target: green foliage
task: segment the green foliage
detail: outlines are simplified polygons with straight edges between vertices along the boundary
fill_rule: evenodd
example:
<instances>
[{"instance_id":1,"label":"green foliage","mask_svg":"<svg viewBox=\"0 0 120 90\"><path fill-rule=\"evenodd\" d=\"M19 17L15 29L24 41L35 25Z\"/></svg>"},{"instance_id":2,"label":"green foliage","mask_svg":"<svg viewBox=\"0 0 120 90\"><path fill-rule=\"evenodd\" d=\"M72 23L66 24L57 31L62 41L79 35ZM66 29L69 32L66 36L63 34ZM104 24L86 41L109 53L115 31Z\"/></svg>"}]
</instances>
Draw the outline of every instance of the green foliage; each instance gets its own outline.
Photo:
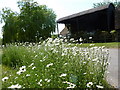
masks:
<instances>
[{"instance_id":1,"label":"green foliage","mask_svg":"<svg viewBox=\"0 0 120 90\"><path fill-rule=\"evenodd\" d=\"M115 6L116 7L120 6L120 1L110 2L106 2L102 1L104 2L94 3L93 2L93 6L94 8L106 5L110 3L113 3Z\"/></svg>"},{"instance_id":2,"label":"green foliage","mask_svg":"<svg viewBox=\"0 0 120 90\"><path fill-rule=\"evenodd\" d=\"M0 45L2 45L2 40L4 39L0 38Z\"/></svg>"},{"instance_id":3,"label":"green foliage","mask_svg":"<svg viewBox=\"0 0 120 90\"><path fill-rule=\"evenodd\" d=\"M1 10L2 19L5 23L5 25L3 27L3 44L17 42L38 42L41 38L42 36L42 39L46 39L46 38L51 36L51 33L55 31L55 23L56 25L55 20L56 16L53 11L54 10L48 9L46 5L38 5L38 3L37 2L29 1L19 1L18 4L19 10L20 8L20 12L19 14L14 12L11 10L7 8L3 8L2 12Z\"/></svg>"},{"instance_id":4,"label":"green foliage","mask_svg":"<svg viewBox=\"0 0 120 90\"><path fill-rule=\"evenodd\" d=\"M8 71L7 70L3 72L2 79L2 87L4 88L9 87L12 85L16 85L16 84L20 85L21 88L96 88L97 90L97 85L103 86L104 88L108 88L108 87L104 82L104 78L105 72L107 68L108 62L108 52L102 47L101 47L81 48L77 47L77 44L72 47L70 45L72 44L68 44L61 42L64 40L54 39L54 40L49 38L41 44L27 43L24 44L20 43L16 45L8 45L7 48L5 47L3 52L4 54L3 59L3 63L1 64L9 66L10 65L5 63L9 61L11 61L9 63L16 61L19 59L23 62L19 66L19 62L14 63L14 65L18 64L14 70L11 69L12 73ZM8 77L8 78L5 82L4 77ZM89 83L91 83L94 85L89 85ZM8 56L7 57L7 58L4 57ZM13 67L15 66L10 66Z\"/></svg>"},{"instance_id":5,"label":"green foliage","mask_svg":"<svg viewBox=\"0 0 120 90\"><path fill-rule=\"evenodd\" d=\"M75 37L78 37L78 40L80 38L84 39L80 42L88 43L95 42L93 43L98 43L102 42L100 43L107 42L118 42L119 41L118 37L119 35L119 31L117 30L105 31L101 30L103 31L98 30L94 32L84 32L82 31L77 34L79 35L74 36L76 40L77 38Z\"/></svg>"},{"instance_id":6,"label":"green foliage","mask_svg":"<svg viewBox=\"0 0 120 90\"><path fill-rule=\"evenodd\" d=\"M2 9L3 13L2 15L1 13L2 17L2 21L6 23L5 24L3 27L3 43L8 42L8 43L12 42L16 40L16 36L17 24L16 26L17 18L17 13L14 12L8 8L4 8Z\"/></svg>"},{"instance_id":7,"label":"green foliage","mask_svg":"<svg viewBox=\"0 0 120 90\"><path fill-rule=\"evenodd\" d=\"M50 37L54 39L58 37L57 33L56 35L50 35L52 36Z\"/></svg>"},{"instance_id":8,"label":"green foliage","mask_svg":"<svg viewBox=\"0 0 120 90\"><path fill-rule=\"evenodd\" d=\"M93 41L96 42L111 42L112 41L111 38L112 37L109 31L96 31L93 37Z\"/></svg>"},{"instance_id":9,"label":"green foliage","mask_svg":"<svg viewBox=\"0 0 120 90\"><path fill-rule=\"evenodd\" d=\"M6 49L3 49L2 59L3 61L2 62L3 64L8 66L11 67L16 68L17 66L21 66L23 62L24 59L22 58L24 53L27 53L24 48L25 47L20 48L13 46L9 47L6 47ZM19 51L19 52L18 53L18 51ZM20 52L22 53L19 53ZM27 59L27 58L26 57L26 59Z\"/></svg>"}]
</instances>

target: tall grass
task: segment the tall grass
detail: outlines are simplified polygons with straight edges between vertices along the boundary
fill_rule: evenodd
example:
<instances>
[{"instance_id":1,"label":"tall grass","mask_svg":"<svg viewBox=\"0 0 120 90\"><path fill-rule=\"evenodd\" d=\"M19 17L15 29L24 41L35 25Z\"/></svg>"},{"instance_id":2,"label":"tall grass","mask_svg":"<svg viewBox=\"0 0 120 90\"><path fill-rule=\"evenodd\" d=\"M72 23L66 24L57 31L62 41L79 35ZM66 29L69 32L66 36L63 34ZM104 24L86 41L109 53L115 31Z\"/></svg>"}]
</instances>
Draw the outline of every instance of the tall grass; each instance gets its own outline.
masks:
<instances>
[{"instance_id":1,"label":"tall grass","mask_svg":"<svg viewBox=\"0 0 120 90\"><path fill-rule=\"evenodd\" d=\"M17 43L17 45L12 45L14 44L9 45L8 46L3 48L3 52L2 63L3 64L11 68L10 71L3 71L3 76L2 83L3 81L2 87L5 88L11 88L15 87L20 88L108 88L107 84L105 82L105 73L107 69L108 63L108 51L102 47L81 48L76 46L75 44L72 48L71 45L72 44L68 44L64 43L62 39L56 39L54 40L50 38L47 39L47 40L41 43L32 43L27 44Z\"/></svg>"}]
</instances>

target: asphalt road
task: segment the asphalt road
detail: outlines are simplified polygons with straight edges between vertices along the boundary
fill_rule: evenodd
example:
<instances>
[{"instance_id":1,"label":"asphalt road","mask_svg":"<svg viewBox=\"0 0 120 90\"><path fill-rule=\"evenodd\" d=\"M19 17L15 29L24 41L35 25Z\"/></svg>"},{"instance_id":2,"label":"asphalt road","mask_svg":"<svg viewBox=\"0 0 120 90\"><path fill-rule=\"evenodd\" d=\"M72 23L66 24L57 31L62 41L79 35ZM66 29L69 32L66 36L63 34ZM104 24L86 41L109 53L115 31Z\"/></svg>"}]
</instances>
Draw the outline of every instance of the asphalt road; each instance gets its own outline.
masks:
<instances>
[{"instance_id":1,"label":"asphalt road","mask_svg":"<svg viewBox=\"0 0 120 90\"><path fill-rule=\"evenodd\" d=\"M108 69L109 73L107 75L107 79L110 84L116 88L120 88L120 82L119 84L120 80L120 68L119 70L120 66L119 67L120 62L119 60L120 60L119 56L120 58L120 49L116 49L118 48L114 49L116 48L112 49L109 49L110 54L108 55L110 55L109 60L110 66L109 64Z\"/></svg>"}]
</instances>

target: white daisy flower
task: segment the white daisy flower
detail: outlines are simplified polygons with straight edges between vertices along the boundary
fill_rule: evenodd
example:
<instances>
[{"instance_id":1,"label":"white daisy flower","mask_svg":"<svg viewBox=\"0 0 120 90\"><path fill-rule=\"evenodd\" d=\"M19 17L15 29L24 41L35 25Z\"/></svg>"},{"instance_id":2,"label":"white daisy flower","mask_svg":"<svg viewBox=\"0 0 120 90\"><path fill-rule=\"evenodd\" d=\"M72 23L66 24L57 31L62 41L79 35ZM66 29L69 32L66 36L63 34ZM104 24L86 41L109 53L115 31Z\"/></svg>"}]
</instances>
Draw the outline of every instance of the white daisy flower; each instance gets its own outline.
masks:
<instances>
[{"instance_id":1,"label":"white daisy flower","mask_svg":"<svg viewBox=\"0 0 120 90\"><path fill-rule=\"evenodd\" d=\"M16 80L18 77L15 77Z\"/></svg>"},{"instance_id":2,"label":"white daisy flower","mask_svg":"<svg viewBox=\"0 0 120 90\"><path fill-rule=\"evenodd\" d=\"M45 81L50 82L52 80L48 79L45 79Z\"/></svg>"},{"instance_id":3,"label":"white daisy flower","mask_svg":"<svg viewBox=\"0 0 120 90\"><path fill-rule=\"evenodd\" d=\"M22 66L21 68L20 66L20 70L26 69L26 66Z\"/></svg>"},{"instance_id":4,"label":"white daisy flower","mask_svg":"<svg viewBox=\"0 0 120 90\"><path fill-rule=\"evenodd\" d=\"M47 82L50 82L52 80L48 79Z\"/></svg>"},{"instance_id":5,"label":"white daisy flower","mask_svg":"<svg viewBox=\"0 0 120 90\"><path fill-rule=\"evenodd\" d=\"M39 55L35 55L35 59L37 56Z\"/></svg>"},{"instance_id":6,"label":"white daisy flower","mask_svg":"<svg viewBox=\"0 0 120 90\"><path fill-rule=\"evenodd\" d=\"M68 84L70 86L66 88L68 89L69 88L75 88L76 85L70 82L64 81L66 82L62 82Z\"/></svg>"},{"instance_id":7,"label":"white daisy flower","mask_svg":"<svg viewBox=\"0 0 120 90\"><path fill-rule=\"evenodd\" d=\"M30 67L34 65L34 63L32 63L27 67Z\"/></svg>"},{"instance_id":8,"label":"white daisy flower","mask_svg":"<svg viewBox=\"0 0 120 90\"><path fill-rule=\"evenodd\" d=\"M12 85L9 87L7 88L21 88L22 86L18 84L14 85Z\"/></svg>"},{"instance_id":9,"label":"white daisy flower","mask_svg":"<svg viewBox=\"0 0 120 90\"><path fill-rule=\"evenodd\" d=\"M2 80L3 82L7 80L8 79L10 78L7 77L6 77L2 78Z\"/></svg>"},{"instance_id":10,"label":"white daisy flower","mask_svg":"<svg viewBox=\"0 0 120 90\"><path fill-rule=\"evenodd\" d=\"M47 67L49 67L53 65L53 63L51 63L46 66Z\"/></svg>"},{"instance_id":11,"label":"white daisy flower","mask_svg":"<svg viewBox=\"0 0 120 90\"><path fill-rule=\"evenodd\" d=\"M19 75L23 72L20 71L18 71L17 74Z\"/></svg>"},{"instance_id":12,"label":"white daisy flower","mask_svg":"<svg viewBox=\"0 0 120 90\"><path fill-rule=\"evenodd\" d=\"M75 88L76 85L74 84L70 84L68 88L67 86L67 90L69 88Z\"/></svg>"},{"instance_id":13,"label":"white daisy flower","mask_svg":"<svg viewBox=\"0 0 120 90\"><path fill-rule=\"evenodd\" d=\"M35 66L31 68L33 69L37 68L35 67Z\"/></svg>"},{"instance_id":14,"label":"white daisy flower","mask_svg":"<svg viewBox=\"0 0 120 90\"><path fill-rule=\"evenodd\" d=\"M40 80L37 84L41 86L42 86L41 81L42 83L42 79L40 79Z\"/></svg>"},{"instance_id":15,"label":"white daisy flower","mask_svg":"<svg viewBox=\"0 0 120 90\"><path fill-rule=\"evenodd\" d=\"M91 82L87 83L87 87L91 87L93 84L94 83Z\"/></svg>"},{"instance_id":16,"label":"white daisy flower","mask_svg":"<svg viewBox=\"0 0 120 90\"><path fill-rule=\"evenodd\" d=\"M63 77L67 75L68 74L61 74L60 77Z\"/></svg>"},{"instance_id":17,"label":"white daisy flower","mask_svg":"<svg viewBox=\"0 0 120 90\"><path fill-rule=\"evenodd\" d=\"M88 73L83 73L85 75Z\"/></svg>"},{"instance_id":18,"label":"white daisy flower","mask_svg":"<svg viewBox=\"0 0 120 90\"><path fill-rule=\"evenodd\" d=\"M26 66L22 66L21 68L20 66L20 70L16 73L19 75L22 73L26 71Z\"/></svg>"},{"instance_id":19,"label":"white daisy flower","mask_svg":"<svg viewBox=\"0 0 120 90\"><path fill-rule=\"evenodd\" d=\"M97 61L99 59L97 58L96 58L91 61Z\"/></svg>"},{"instance_id":20,"label":"white daisy flower","mask_svg":"<svg viewBox=\"0 0 120 90\"><path fill-rule=\"evenodd\" d=\"M86 64L88 62L83 62L83 64Z\"/></svg>"},{"instance_id":21,"label":"white daisy flower","mask_svg":"<svg viewBox=\"0 0 120 90\"><path fill-rule=\"evenodd\" d=\"M95 86L98 88L105 88L103 86L97 85Z\"/></svg>"},{"instance_id":22,"label":"white daisy flower","mask_svg":"<svg viewBox=\"0 0 120 90\"><path fill-rule=\"evenodd\" d=\"M63 64L65 65L69 64L67 63Z\"/></svg>"},{"instance_id":23,"label":"white daisy flower","mask_svg":"<svg viewBox=\"0 0 120 90\"><path fill-rule=\"evenodd\" d=\"M43 60L40 60L40 62L43 62Z\"/></svg>"},{"instance_id":24,"label":"white daisy flower","mask_svg":"<svg viewBox=\"0 0 120 90\"><path fill-rule=\"evenodd\" d=\"M27 74L26 77L30 76L30 74Z\"/></svg>"},{"instance_id":25,"label":"white daisy flower","mask_svg":"<svg viewBox=\"0 0 120 90\"><path fill-rule=\"evenodd\" d=\"M23 72L27 71L26 70L26 66L22 66L21 68L20 66L20 71Z\"/></svg>"}]
</instances>

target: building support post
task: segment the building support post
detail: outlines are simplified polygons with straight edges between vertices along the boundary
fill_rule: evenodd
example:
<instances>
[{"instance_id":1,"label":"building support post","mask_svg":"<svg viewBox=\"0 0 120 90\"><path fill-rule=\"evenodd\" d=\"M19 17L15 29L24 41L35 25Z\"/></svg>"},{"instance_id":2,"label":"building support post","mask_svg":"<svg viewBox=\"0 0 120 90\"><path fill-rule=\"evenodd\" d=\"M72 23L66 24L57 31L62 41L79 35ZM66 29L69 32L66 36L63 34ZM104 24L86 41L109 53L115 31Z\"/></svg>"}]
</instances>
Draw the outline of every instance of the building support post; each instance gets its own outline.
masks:
<instances>
[{"instance_id":1,"label":"building support post","mask_svg":"<svg viewBox=\"0 0 120 90\"><path fill-rule=\"evenodd\" d=\"M79 33L79 22L78 17L76 21L77 23L77 30Z\"/></svg>"},{"instance_id":2,"label":"building support post","mask_svg":"<svg viewBox=\"0 0 120 90\"><path fill-rule=\"evenodd\" d=\"M76 23L77 27L77 32L78 32L77 37L78 43L80 43L80 39L79 41L80 38L79 35L80 33L79 28L80 30L79 26L79 22L78 18L76 19L77 25Z\"/></svg>"},{"instance_id":3,"label":"building support post","mask_svg":"<svg viewBox=\"0 0 120 90\"><path fill-rule=\"evenodd\" d=\"M57 24L57 30L58 36L59 38L59 33L58 22Z\"/></svg>"}]
</instances>

